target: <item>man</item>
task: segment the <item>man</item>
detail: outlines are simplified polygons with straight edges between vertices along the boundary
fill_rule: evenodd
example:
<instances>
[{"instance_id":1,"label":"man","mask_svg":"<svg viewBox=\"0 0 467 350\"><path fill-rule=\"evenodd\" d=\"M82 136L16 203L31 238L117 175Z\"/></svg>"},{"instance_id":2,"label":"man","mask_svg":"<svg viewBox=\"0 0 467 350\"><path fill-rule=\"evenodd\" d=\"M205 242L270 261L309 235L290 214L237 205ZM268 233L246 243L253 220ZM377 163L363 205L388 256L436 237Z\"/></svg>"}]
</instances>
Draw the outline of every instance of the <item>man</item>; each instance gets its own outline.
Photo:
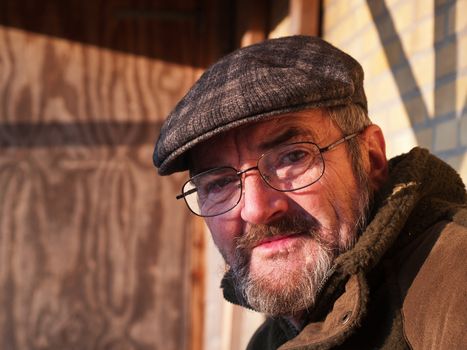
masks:
<instances>
[{"instance_id":1,"label":"man","mask_svg":"<svg viewBox=\"0 0 467 350\"><path fill-rule=\"evenodd\" d=\"M180 195L194 214L204 217L214 240L229 267L221 285L227 300L266 314L268 318L252 338L249 349L459 349L466 346L466 267L463 255L467 247L467 216L465 187L454 170L424 150L417 148L388 162L385 155L385 144L381 129L369 121L361 66L352 58L319 38L296 36L271 40L236 51L209 68L171 113L163 127L153 156L161 176L189 169L191 178L184 185Z\"/></svg>"}]
</instances>

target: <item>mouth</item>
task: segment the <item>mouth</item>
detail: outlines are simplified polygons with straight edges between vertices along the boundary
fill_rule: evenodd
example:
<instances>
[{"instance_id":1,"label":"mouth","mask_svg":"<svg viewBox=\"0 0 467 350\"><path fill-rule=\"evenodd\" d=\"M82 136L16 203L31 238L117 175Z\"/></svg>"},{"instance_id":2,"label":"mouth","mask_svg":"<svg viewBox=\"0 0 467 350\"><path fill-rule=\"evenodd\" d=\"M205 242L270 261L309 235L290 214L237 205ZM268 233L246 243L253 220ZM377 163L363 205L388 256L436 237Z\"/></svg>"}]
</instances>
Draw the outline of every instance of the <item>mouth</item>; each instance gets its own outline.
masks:
<instances>
[{"instance_id":1,"label":"mouth","mask_svg":"<svg viewBox=\"0 0 467 350\"><path fill-rule=\"evenodd\" d=\"M254 246L253 249L257 249L261 250L270 251L281 250L288 247L294 243L303 233L293 233L295 234L277 235L279 236L269 237L264 239Z\"/></svg>"}]
</instances>

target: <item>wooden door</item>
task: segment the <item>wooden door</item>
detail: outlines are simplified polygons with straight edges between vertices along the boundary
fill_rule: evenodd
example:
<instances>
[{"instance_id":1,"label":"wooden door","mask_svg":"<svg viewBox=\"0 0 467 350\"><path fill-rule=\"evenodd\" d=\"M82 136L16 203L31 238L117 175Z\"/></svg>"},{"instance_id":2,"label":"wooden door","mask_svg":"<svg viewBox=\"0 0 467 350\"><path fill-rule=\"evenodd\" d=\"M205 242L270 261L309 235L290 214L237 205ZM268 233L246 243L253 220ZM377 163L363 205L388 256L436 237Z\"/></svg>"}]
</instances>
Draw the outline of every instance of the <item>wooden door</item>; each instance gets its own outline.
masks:
<instances>
[{"instance_id":1,"label":"wooden door","mask_svg":"<svg viewBox=\"0 0 467 350\"><path fill-rule=\"evenodd\" d=\"M215 1L177 0L158 1L2 0L0 9L0 349L197 349L201 348L203 275L202 264L203 242L198 226L181 203L176 203L174 197L180 187L182 176L163 178L157 176L151 162L153 145L163 119L207 64L226 50L220 23L224 23Z\"/></svg>"}]
</instances>

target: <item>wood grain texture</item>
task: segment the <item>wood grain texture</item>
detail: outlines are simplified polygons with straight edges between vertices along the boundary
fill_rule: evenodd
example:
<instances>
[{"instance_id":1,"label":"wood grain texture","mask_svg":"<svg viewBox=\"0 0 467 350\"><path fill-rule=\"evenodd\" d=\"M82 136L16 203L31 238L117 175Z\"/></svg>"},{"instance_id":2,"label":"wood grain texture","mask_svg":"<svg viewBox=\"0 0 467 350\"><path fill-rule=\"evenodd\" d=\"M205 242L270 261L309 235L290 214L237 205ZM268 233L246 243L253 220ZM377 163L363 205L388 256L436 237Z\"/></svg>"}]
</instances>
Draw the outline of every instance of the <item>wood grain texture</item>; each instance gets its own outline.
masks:
<instances>
[{"instance_id":1,"label":"wood grain texture","mask_svg":"<svg viewBox=\"0 0 467 350\"><path fill-rule=\"evenodd\" d=\"M184 318L189 317L190 302L183 293L192 283L184 278L185 270L190 268L187 260L190 241L186 240L185 224L189 219L186 213L177 210L177 204L171 199L180 182L173 180L157 181L145 159L150 153L147 145L138 150L131 150L119 147L111 151L104 149L69 149L21 150L2 155L0 178L1 255L2 309L7 311L2 313L0 325L5 332L2 337L3 349L46 349L61 348L92 349L121 348L138 349L153 348L184 349L189 325Z\"/></svg>"},{"instance_id":2,"label":"wood grain texture","mask_svg":"<svg viewBox=\"0 0 467 350\"><path fill-rule=\"evenodd\" d=\"M45 1L2 1L0 15L0 277L0 349L200 349L202 342L203 252L204 246L200 224L195 222L183 205L174 198L180 187L183 175L166 178L157 177L151 162L153 144L162 120L200 73L206 57L216 56L215 52L207 50L200 35L206 30L206 23L200 21L200 4L196 1Z\"/></svg>"}]
</instances>

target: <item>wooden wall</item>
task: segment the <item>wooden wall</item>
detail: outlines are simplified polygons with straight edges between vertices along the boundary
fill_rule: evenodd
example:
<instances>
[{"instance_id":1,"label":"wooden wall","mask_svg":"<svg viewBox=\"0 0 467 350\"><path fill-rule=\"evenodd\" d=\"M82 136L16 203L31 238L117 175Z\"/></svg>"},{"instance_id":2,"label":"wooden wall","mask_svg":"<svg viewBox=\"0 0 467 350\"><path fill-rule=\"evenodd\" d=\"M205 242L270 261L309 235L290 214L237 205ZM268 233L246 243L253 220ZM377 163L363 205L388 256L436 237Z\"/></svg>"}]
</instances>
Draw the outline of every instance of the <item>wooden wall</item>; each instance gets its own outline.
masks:
<instances>
[{"instance_id":1,"label":"wooden wall","mask_svg":"<svg viewBox=\"0 0 467 350\"><path fill-rule=\"evenodd\" d=\"M218 2L189 0L155 1L1 0L0 12L0 349L200 349L202 345L203 242L198 223L175 198L184 175L165 178L158 177L151 163L152 148L162 120L207 64L226 50L227 45L218 26L223 22Z\"/></svg>"}]
</instances>

